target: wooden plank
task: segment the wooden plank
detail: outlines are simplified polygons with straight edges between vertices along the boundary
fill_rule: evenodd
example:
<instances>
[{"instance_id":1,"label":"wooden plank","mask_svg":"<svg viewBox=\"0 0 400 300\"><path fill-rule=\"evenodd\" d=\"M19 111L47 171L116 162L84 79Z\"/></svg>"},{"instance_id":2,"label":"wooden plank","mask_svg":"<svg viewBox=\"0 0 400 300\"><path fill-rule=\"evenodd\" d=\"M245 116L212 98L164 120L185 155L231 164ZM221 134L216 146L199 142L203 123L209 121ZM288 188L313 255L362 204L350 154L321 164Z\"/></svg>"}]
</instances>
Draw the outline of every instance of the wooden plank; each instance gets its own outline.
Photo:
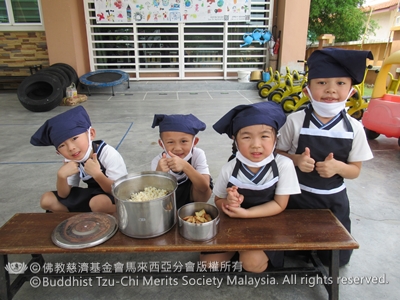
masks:
<instances>
[{"instance_id":1,"label":"wooden plank","mask_svg":"<svg viewBox=\"0 0 400 300\"><path fill-rule=\"evenodd\" d=\"M219 232L213 240L205 242L194 242L187 240L180 236L177 224L167 233L155 238L145 239L138 239L129 237L118 231L111 239L100 245L91 248L71 250L60 248L52 243L51 235L55 227L64 220L76 214L74 213L22 213L14 215L9 221L0 228L0 254L89 253L114 252L118 253L129 252L175 252L186 251L190 252L209 251L266 250L322 250L357 249L359 245L329 210L287 210L280 214L272 217L252 219L232 219L222 213L220 223Z\"/></svg>"}]
</instances>

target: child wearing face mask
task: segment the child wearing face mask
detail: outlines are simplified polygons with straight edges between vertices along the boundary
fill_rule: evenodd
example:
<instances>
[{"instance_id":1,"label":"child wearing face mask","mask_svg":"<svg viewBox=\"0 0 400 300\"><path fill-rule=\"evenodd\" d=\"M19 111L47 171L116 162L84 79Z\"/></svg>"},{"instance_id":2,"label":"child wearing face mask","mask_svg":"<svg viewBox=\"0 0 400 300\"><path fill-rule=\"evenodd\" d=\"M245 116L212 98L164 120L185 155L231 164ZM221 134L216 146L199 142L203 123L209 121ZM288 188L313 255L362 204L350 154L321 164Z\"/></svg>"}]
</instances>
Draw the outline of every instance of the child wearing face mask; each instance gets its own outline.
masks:
<instances>
[{"instance_id":1,"label":"child wearing face mask","mask_svg":"<svg viewBox=\"0 0 400 300\"><path fill-rule=\"evenodd\" d=\"M349 202L344 179L353 179L358 177L361 171L362 161L372 159L373 155L368 144L362 124L347 114L345 109L346 101L355 92L352 86L361 83L364 77L366 66L366 59L373 59L372 53L368 51L347 50L332 48L313 51L307 62L308 68L308 85L303 92L309 97L311 102L306 109L289 115L286 123L280 131L281 136L277 145L278 152L291 158L295 165L301 189L301 194L291 196L287 208L320 209L330 209L349 232L351 228ZM341 250L340 255L340 265L343 266L349 262L353 250ZM328 253L320 250L318 254L323 263L327 264L329 260Z\"/></svg>"},{"instance_id":2,"label":"child wearing face mask","mask_svg":"<svg viewBox=\"0 0 400 300\"><path fill-rule=\"evenodd\" d=\"M286 117L280 105L274 102L262 102L250 105L240 105L234 108L219 120L213 127L219 134L226 134L236 143L236 152L234 158L224 165L217 179L213 192L215 196L215 203L217 207L230 217L239 219L246 218L255 218L272 216L281 213L286 207L290 194L301 193L292 161L284 156L274 153L278 131L285 122ZM255 250L251 251L208 253L202 253L201 258L208 265L214 262L227 262L238 255L243 267L246 271L258 273L262 272L268 267L283 267L283 252Z\"/></svg>"},{"instance_id":3,"label":"child wearing face mask","mask_svg":"<svg viewBox=\"0 0 400 300\"><path fill-rule=\"evenodd\" d=\"M200 139L196 136L199 131L205 130L206 126L201 120L191 114L186 115L178 114L171 115L155 114L153 121L152 128L159 126L160 138L158 142L163 151L152 160L151 165L151 170L167 172L176 177L178 183L178 187L176 191L176 205L177 209L190 202L207 202L211 196L213 185L204 151L196 146Z\"/></svg>"},{"instance_id":4,"label":"child wearing face mask","mask_svg":"<svg viewBox=\"0 0 400 300\"><path fill-rule=\"evenodd\" d=\"M54 146L58 154L63 156L64 162L57 174L57 190L44 193L40 200L41 207L47 211L58 212L98 212L111 213L115 212L115 203L111 193L111 185L117 179L127 174L126 166L122 157L116 149L101 140L94 141L96 134L95 129L91 127L91 121L86 111L82 106L78 106L48 120L39 128L31 138L30 143L35 146ZM87 184L87 188L79 187L80 179Z\"/></svg>"}]
</instances>

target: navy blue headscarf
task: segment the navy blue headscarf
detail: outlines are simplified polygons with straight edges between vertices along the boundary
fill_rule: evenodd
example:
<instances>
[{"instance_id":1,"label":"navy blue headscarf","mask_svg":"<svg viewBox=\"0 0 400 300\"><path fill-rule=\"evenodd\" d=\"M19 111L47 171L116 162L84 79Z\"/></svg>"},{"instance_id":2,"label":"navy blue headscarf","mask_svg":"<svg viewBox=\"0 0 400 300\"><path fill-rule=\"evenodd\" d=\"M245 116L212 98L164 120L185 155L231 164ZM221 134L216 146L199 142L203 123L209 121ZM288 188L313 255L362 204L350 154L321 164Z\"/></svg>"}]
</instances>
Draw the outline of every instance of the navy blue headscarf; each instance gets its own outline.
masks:
<instances>
[{"instance_id":1,"label":"navy blue headscarf","mask_svg":"<svg viewBox=\"0 0 400 300\"><path fill-rule=\"evenodd\" d=\"M353 85L357 85L363 81L367 64L366 59L373 59L373 55L370 51L352 50L348 50L337 48L325 48L323 49L314 51L307 60L308 70L308 79L321 78L346 77L351 77Z\"/></svg>"},{"instance_id":2,"label":"navy blue headscarf","mask_svg":"<svg viewBox=\"0 0 400 300\"><path fill-rule=\"evenodd\" d=\"M267 102L262 102L249 105L239 105L232 109L213 125L213 127L219 134L227 134L230 139L242 128L254 125L263 124L271 126L278 132L286 121L286 117L280 104L270 101Z\"/></svg>"},{"instance_id":3,"label":"navy blue headscarf","mask_svg":"<svg viewBox=\"0 0 400 300\"><path fill-rule=\"evenodd\" d=\"M91 122L89 117L85 109L81 106L77 106L46 121L34 134L31 138L30 143L35 146L47 146L54 145L57 149L59 145L64 142L70 138L83 133L87 131L91 127Z\"/></svg>"},{"instance_id":4,"label":"navy blue headscarf","mask_svg":"<svg viewBox=\"0 0 400 300\"><path fill-rule=\"evenodd\" d=\"M160 133L167 131L182 132L193 135L195 135L200 131L206 130L206 124L193 115L191 114L186 115L178 114L167 115L163 114L155 114L153 121L152 128L159 126Z\"/></svg>"}]
</instances>

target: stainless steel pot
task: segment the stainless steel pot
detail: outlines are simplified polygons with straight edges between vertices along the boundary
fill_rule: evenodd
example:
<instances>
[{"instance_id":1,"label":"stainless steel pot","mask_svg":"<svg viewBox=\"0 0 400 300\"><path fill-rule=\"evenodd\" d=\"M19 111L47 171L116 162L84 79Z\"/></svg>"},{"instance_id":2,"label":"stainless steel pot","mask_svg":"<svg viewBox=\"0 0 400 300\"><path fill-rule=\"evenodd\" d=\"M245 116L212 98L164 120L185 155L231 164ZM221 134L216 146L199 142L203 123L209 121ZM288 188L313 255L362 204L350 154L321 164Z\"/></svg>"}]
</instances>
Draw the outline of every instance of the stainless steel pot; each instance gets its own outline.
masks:
<instances>
[{"instance_id":1,"label":"stainless steel pot","mask_svg":"<svg viewBox=\"0 0 400 300\"><path fill-rule=\"evenodd\" d=\"M212 239L218 232L220 217L218 208L214 205L202 202L195 202L184 205L178 211L178 217L179 233L185 238L192 241L206 241ZM182 220L187 216L192 216L196 214L194 213L202 210L203 209L211 216L212 220L208 222L199 224L195 224Z\"/></svg>"},{"instance_id":2,"label":"stainless steel pot","mask_svg":"<svg viewBox=\"0 0 400 300\"><path fill-rule=\"evenodd\" d=\"M116 180L112 186L112 193L115 197L119 229L126 235L136 238L149 238L158 236L163 234L170 230L176 223L176 204L175 193L177 186L177 182L175 177L167 173L154 171L147 171L136 174L129 174ZM143 191L145 187L153 187L169 191L168 195L152 200L140 202L135 202L126 200L130 198L132 193Z\"/></svg>"}]
</instances>

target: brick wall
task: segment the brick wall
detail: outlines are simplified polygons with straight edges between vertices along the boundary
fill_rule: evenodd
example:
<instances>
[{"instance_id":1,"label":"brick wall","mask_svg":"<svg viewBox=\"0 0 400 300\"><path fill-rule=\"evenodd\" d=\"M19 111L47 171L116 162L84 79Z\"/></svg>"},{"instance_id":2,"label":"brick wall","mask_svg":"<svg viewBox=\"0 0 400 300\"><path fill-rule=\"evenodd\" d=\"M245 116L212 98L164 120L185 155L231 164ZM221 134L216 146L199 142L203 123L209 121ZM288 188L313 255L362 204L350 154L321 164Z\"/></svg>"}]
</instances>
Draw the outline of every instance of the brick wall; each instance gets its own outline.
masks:
<instances>
[{"instance_id":1,"label":"brick wall","mask_svg":"<svg viewBox=\"0 0 400 300\"><path fill-rule=\"evenodd\" d=\"M30 75L30 66L41 65L46 68L49 64L45 32L0 32L0 89L15 88L21 80L21 76L25 77ZM15 77L15 80L14 80L9 76Z\"/></svg>"}]
</instances>

